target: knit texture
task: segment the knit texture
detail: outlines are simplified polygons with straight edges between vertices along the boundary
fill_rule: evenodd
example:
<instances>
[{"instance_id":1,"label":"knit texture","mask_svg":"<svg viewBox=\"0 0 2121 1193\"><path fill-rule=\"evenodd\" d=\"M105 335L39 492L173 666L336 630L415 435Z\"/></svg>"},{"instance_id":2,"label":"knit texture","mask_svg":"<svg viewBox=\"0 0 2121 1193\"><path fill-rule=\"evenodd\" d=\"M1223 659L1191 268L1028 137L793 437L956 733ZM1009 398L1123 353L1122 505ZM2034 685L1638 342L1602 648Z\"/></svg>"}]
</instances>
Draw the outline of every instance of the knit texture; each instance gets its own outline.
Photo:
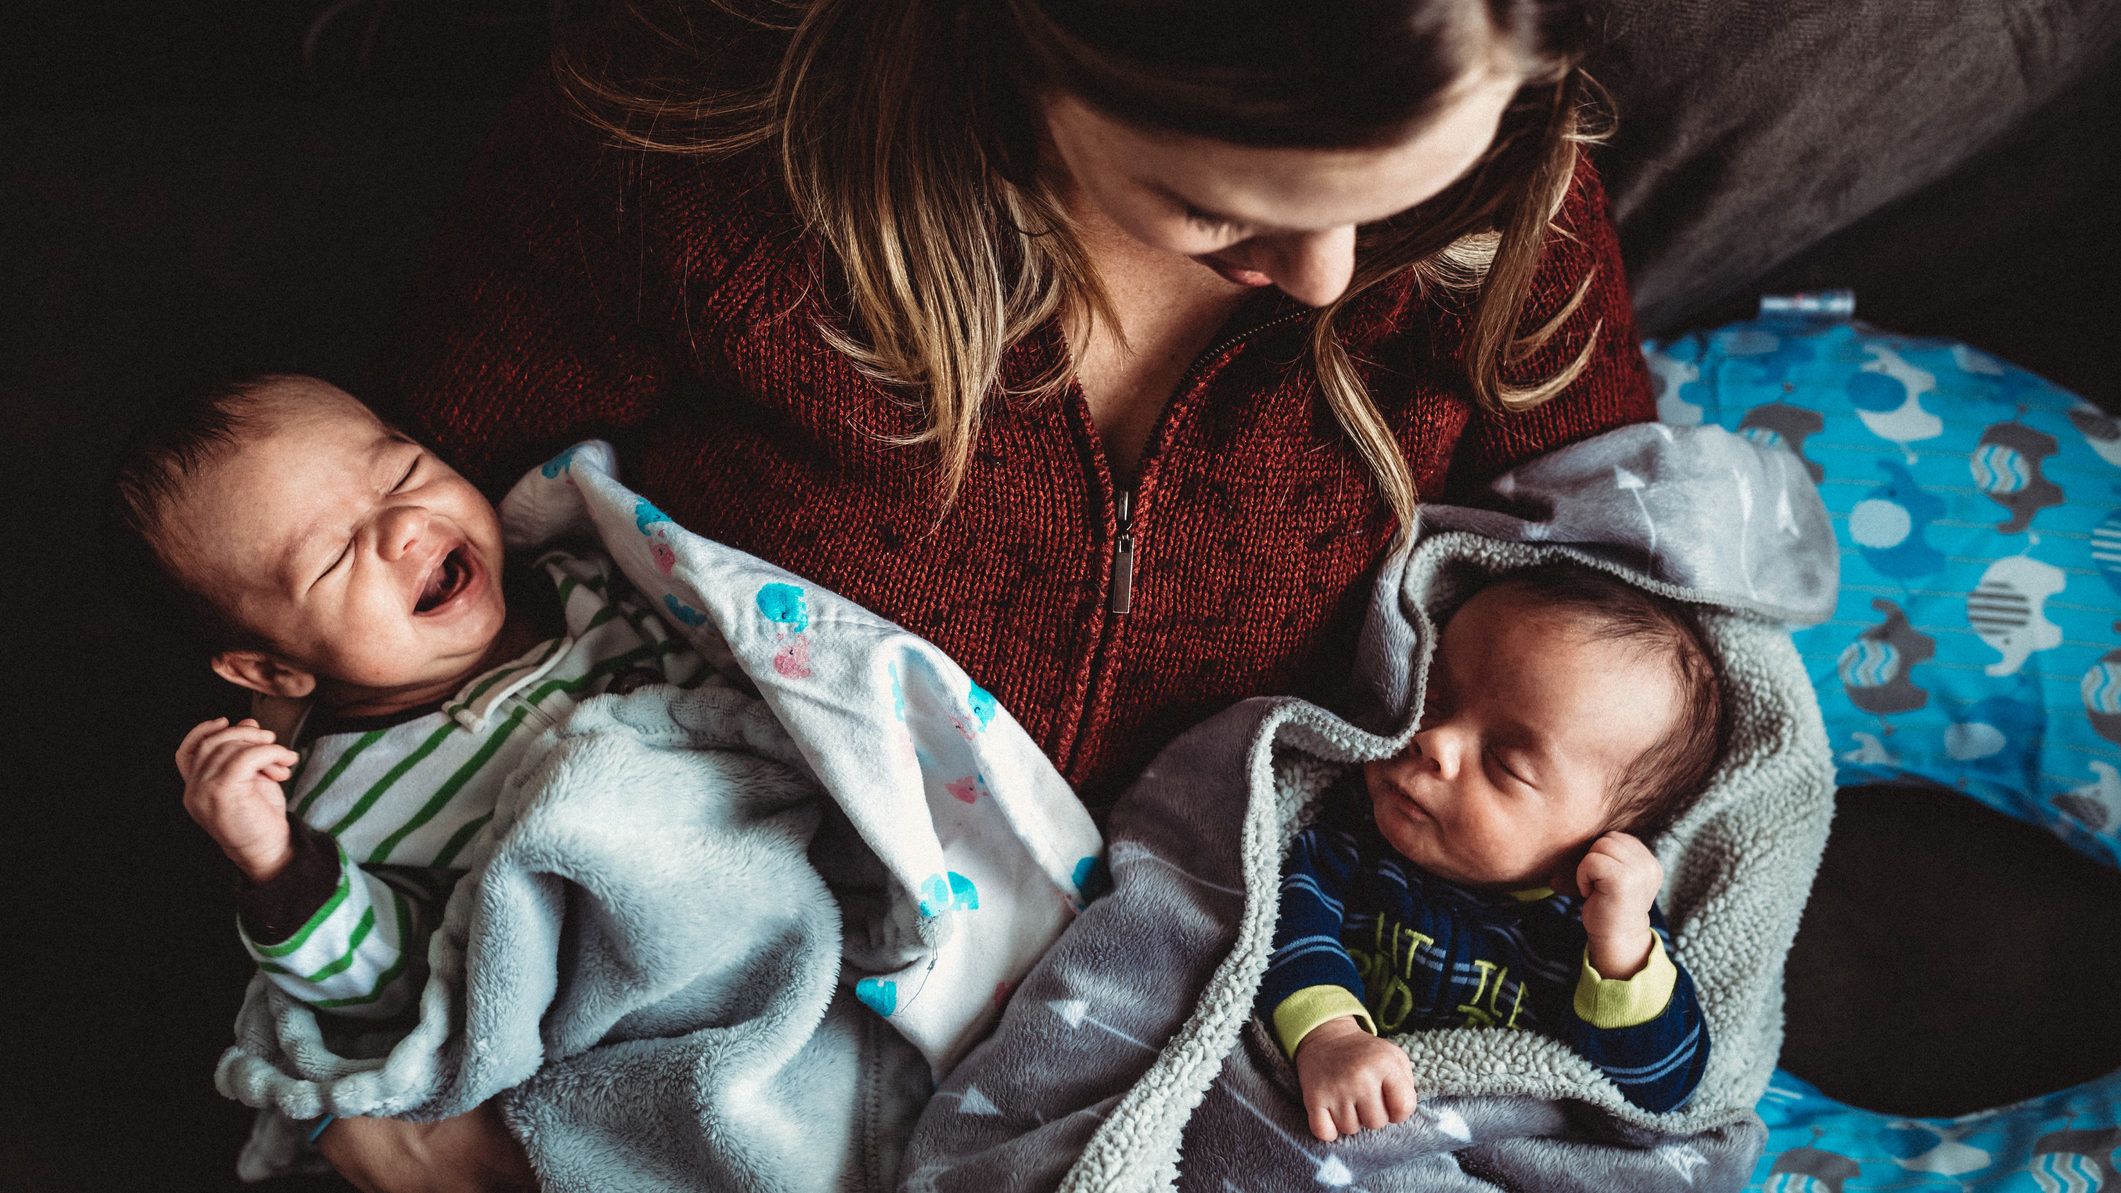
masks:
<instances>
[{"instance_id":1,"label":"knit texture","mask_svg":"<svg viewBox=\"0 0 2121 1193\"><path fill-rule=\"evenodd\" d=\"M445 237L429 295L414 311L400 397L409 423L466 474L493 491L565 444L594 436L615 441L631 482L684 526L806 576L941 646L1016 715L1095 809L1175 733L1247 695L1320 692L1355 645L1366 583L1394 529L1386 506L1299 360L1310 325L1305 309L1269 291L1240 311L1169 401L1147 449L1134 499L1135 583L1129 615L1110 614L1115 484L1078 388L1050 400L992 396L963 491L938 527L930 451L884 442L921 426L918 406L864 378L818 331L836 316L816 279L820 250L792 213L779 177L755 156L716 161L609 149L542 92L526 98L497 131L458 227ZM1588 162L1580 169L1533 286L1526 327L1556 313L1588 274L1589 294L1559 335L1512 373L1521 380L1551 377L1599 329L1591 365L1569 389L1533 412L1497 417L1477 409L1459 363L1467 304L1422 300L1407 283L1381 288L1350 307L1341 333L1399 438L1425 499L1462 496L1520 460L1611 427L1653 417L1653 402L1602 187ZM1021 389L1068 351L1050 322L1010 350L1003 389Z\"/></svg>"}]
</instances>

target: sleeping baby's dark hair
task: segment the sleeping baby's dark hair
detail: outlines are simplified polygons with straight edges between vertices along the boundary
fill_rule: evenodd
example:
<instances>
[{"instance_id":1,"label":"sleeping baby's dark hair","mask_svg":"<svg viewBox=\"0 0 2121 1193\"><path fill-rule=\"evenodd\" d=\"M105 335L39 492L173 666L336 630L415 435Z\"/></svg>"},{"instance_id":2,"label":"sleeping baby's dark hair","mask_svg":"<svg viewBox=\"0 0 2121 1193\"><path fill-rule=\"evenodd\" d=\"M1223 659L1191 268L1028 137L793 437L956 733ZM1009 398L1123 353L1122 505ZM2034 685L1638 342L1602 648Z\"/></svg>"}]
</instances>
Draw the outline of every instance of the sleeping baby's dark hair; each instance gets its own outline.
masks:
<instances>
[{"instance_id":1,"label":"sleeping baby's dark hair","mask_svg":"<svg viewBox=\"0 0 2121 1193\"><path fill-rule=\"evenodd\" d=\"M1601 640L1625 645L1668 664L1680 688L1680 706L1675 726L1665 738L1642 753L1623 772L1609 801L1609 826L1644 838L1664 829L1707 784L1723 754L1726 733L1722 680L1697 619L1680 603L1652 594L1605 572L1573 563L1548 563L1506 574L1496 584L1520 587L1543 603L1582 618Z\"/></svg>"},{"instance_id":2,"label":"sleeping baby's dark hair","mask_svg":"<svg viewBox=\"0 0 2121 1193\"><path fill-rule=\"evenodd\" d=\"M169 514L190 478L266 425L269 404L260 395L282 374L225 374L191 382L170 392L150 407L128 438L110 483L102 524L106 563L118 590L141 620L177 638L184 648L204 654L265 646L257 635L233 621L203 593L187 583L171 557Z\"/></svg>"}]
</instances>

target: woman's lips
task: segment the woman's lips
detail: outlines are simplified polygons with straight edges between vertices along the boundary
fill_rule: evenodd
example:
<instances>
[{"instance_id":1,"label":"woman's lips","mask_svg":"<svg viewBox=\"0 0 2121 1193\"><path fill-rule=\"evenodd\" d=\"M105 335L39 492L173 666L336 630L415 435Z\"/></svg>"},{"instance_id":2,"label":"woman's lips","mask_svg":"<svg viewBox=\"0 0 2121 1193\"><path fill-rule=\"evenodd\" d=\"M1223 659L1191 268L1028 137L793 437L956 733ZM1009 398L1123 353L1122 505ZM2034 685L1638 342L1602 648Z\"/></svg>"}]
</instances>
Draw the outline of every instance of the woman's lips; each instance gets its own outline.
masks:
<instances>
[{"instance_id":1,"label":"woman's lips","mask_svg":"<svg viewBox=\"0 0 2121 1193\"><path fill-rule=\"evenodd\" d=\"M1262 287L1272 284L1272 279L1260 271L1237 266L1224 261L1212 254L1194 258L1227 280L1240 285L1251 287Z\"/></svg>"}]
</instances>

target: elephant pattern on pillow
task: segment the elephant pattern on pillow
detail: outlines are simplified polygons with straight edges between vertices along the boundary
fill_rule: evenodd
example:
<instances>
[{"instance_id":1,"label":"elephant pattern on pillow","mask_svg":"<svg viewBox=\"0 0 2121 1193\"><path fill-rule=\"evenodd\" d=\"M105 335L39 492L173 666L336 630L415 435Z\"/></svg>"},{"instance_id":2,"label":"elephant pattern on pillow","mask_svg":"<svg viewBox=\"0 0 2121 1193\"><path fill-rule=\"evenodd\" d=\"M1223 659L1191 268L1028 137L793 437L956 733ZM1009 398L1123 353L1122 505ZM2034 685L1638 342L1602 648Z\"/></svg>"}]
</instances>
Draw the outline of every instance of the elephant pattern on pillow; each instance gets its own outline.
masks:
<instances>
[{"instance_id":1,"label":"elephant pattern on pillow","mask_svg":"<svg viewBox=\"0 0 2121 1193\"><path fill-rule=\"evenodd\" d=\"M2121 862L2121 447L2121 423L2037 376L1963 344L1889 335L1854 322L1763 319L1646 345L1664 422L1714 423L1797 454L1821 487L1843 552L1843 588L1834 618L1795 636L1815 680L1844 784L1916 779L1951 787L2014 817L2041 825L2108 865Z\"/></svg>"},{"instance_id":2,"label":"elephant pattern on pillow","mask_svg":"<svg viewBox=\"0 0 2121 1193\"><path fill-rule=\"evenodd\" d=\"M2108 866L2121 863L2121 422L2040 378L1963 344L1895 336L1838 318L1765 318L1645 346L1666 423L1712 423L1797 454L1821 488L1842 552L1842 588L1832 620L1795 632L1834 746L1842 785L1913 779L1940 785L2048 830ZM2121 1188L2121 1072L2008 1106L1947 1119L1902 1118L1843 1105L1786 1071L1777 1071L1757 1108L1770 1132L1750 1186L1775 1193L1857 1193L1914 1188L2053 1193ZM1821 303L1767 299L1762 306L1815 312Z\"/></svg>"}]
</instances>

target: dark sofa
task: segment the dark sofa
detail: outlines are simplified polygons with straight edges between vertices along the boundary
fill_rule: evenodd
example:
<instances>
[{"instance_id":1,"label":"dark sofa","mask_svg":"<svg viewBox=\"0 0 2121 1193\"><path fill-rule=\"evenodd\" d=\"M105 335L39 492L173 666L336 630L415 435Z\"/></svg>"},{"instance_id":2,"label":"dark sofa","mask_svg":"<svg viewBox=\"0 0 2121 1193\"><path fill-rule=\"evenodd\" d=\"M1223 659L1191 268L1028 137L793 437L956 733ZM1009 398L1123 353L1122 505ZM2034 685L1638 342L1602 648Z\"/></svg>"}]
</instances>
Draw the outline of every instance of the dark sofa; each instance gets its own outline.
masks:
<instances>
[{"instance_id":1,"label":"dark sofa","mask_svg":"<svg viewBox=\"0 0 2121 1193\"><path fill-rule=\"evenodd\" d=\"M5 560L15 648L8 949L14 1024L0 1106L0 1189L226 1188L247 1113L218 1099L208 1082L248 966L226 931L233 904L227 867L182 813L169 752L192 721L238 703L201 669L145 637L98 584L90 510L116 434L149 393L204 364L241 360L316 373L373 392L397 308L502 99L542 64L546 7L507 0L125 4L43 1L10 5L0 44L0 391L12 448ZM2121 407L2121 230L2113 216L2121 189L2121 14L2113 2L2005 0L1973 4L1653 0L1616 6L1600 71L1624 104L1620 135L1601 152L1649 334L1743 316L1760 290L1853 286L1863 318L1902 331L1960 337L2040 371L2113 411ZM1833 1094L1899 1113L1968 1110L2121 1067L2121 949L2085 957L2082 925L2121 923L2121 878L1961 800L1851 792L1791 967L1789 1065ZM1970 997L1963 964L1972 954L1994 981Z\"/></svg>"}]
</instances>

